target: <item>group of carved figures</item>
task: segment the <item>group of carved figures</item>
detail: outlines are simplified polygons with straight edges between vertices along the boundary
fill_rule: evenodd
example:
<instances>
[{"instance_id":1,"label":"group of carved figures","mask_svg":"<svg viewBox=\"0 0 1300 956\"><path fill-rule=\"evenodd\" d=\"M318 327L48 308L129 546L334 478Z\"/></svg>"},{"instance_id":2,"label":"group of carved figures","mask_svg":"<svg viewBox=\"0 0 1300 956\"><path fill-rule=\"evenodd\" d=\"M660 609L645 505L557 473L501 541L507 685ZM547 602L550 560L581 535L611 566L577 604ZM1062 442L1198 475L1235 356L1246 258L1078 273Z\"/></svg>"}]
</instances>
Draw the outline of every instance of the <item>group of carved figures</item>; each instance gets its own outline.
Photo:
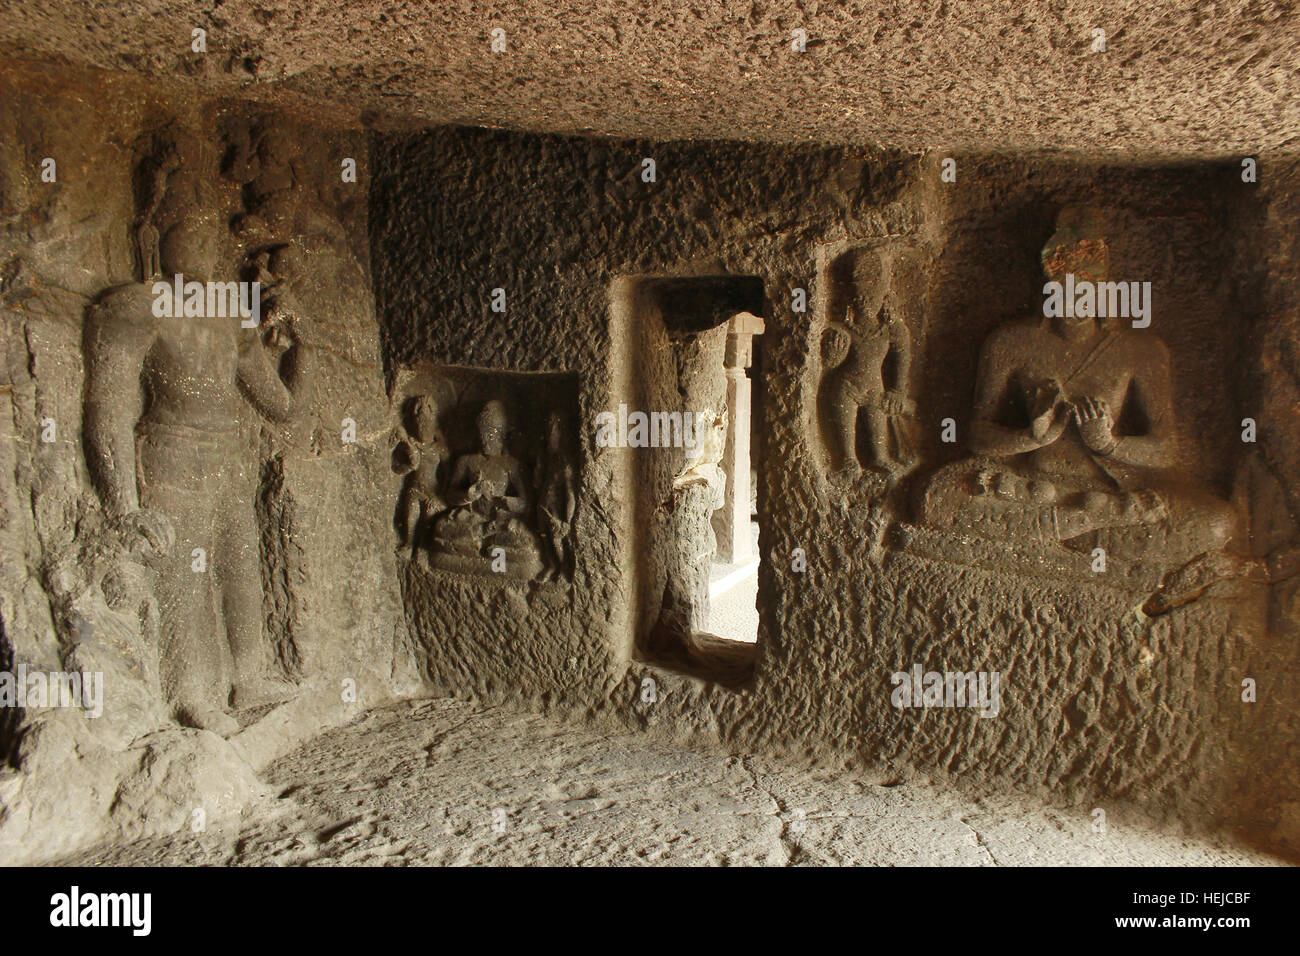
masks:
<instances>
[{"instance_id":1,"label":"group of carved figures","mask_svg":"<svg viewBox=\"0 0 1300 956\"><path fill-rule=\"evenodd\" d=\"M142 281L109 290L88 312L85 329L87 380L84 428L87 460L104 508L132 549L157 556L199 542L210 551L213 574L198 580L174 557L156 579L162 615L159 651L162 692L181 722L229 734L239 726L228 709L282 699L289 692L276 675L262 623L262 586L254 512L256 457L237 433L246 400L268 421L290 421L303 406L312 358L309 324L294 303L304 236L317 252L338 244L337 228L303 190L280 136L268 131L234 165L246 205L233 230L247 267L273 290L259 330L243 338L231 318L159 317L153 311L152 280L159 276L211 281L230 230L186 137L177 137L149 163L151 189L137 230ZM1229 544L1237 525L1231 507L1174 470L1176 428L1168 351L1153 333L1087 317L1035 318L995 331L981 353L969 439L973 456L942 467L925 483L920 511L923 524L1005 540L1090 548L1177 564ZM447 571L529 580L571 576L577 474L564 415L551 412L531 470L510 451L510 410L499 397L476 406L476 447L454 454L443 434L439 399L431 392L412 397L393 467L405 477L396 518L404 552ZM859 417L868 423L870 470L890 483L917 463L910 432L916 409L906 393L911 359L909 330L882 295L854 292L828 332L821 421L835 477L852 482L864 472L856 450ZM1049 278L1105 279L1109 262L1104 238L1068 223L1051 239L1042 256Z\"/></svg>"},{"instance_id":2,"label":"group of carved figures","mask_svg":"<svg viewBox=\"0 0 1300 956\"><path fill-rule=\"evenodd\" d=\"M139 259L139 280L107 290L87 310L84 329L86 387L83 429L87 464L123 564L145 562L159 610L157 645L159 691L177 722L227 735L239 730L235 712L286 700L296 693L296 675L277 665L274 639L264 624L263 569L255 504L259 493L260 455L250 438L259 420L286 427L305 420L314 407L312 382L322 349L318 317L301 303L333 309L363 277L328 198L314 185L288 132L268 124L231 130L224 160L201 138L179 128L162 132L146 151L137 177L142 187L134 233ZM510 577L555 576L571 569L570 528L575 509L575 470L562 418L553 415L536 475L530 477L504 447L509 429L505 404L489 400L479 413L479 448L451 460L432 398L416 399L414 431L405 437L404 535L414 550L428 544L436 564L457 570L489 573L501 566ZM241 316L156 312L155 281L222 282L238 278L261 283L263 307L255 328L241 328Z\"/></svg>"},{"instance_id":3,"label":"group of carved figures","mask_svg":"<svg viewBox=\"0 0 1300 956\"><path fill-rule=\"evenodd\" d=\"M552 579L571 573L570 531L576 509L576 474L563 415L553 411L547 419L546 441L532 473L506 448L511 423L506 402L496 398L483 403L476 417L477 448L454 457L441 428L439 400L431 392L410 398L407 417L411 425L394 450L394 471L405 476L396 518L402 548L409 550L411 560L445 570L476 574L499 574L512 579Z\"/></svg>"},{"instance_id":4,"label":"group of carved figures","mask_svg":"<svg viewBox=\"0 0 1300 956\"><path fill-rule=\"evenodd\" d=\"M969 433L970 456L942 467L923 482L919 518L923 525L996 540L1085 551L1101 547L1112 557L1175 567L1228 545L1238 528L1232 507L1179 472L1169 350L1149 329L1135 329L1117 319L1071 316L1034 318L1002 327L989 336L980 355ZM849 485L864 473L856 449L860 410L870 433L868 468L885 486L917 464L906 426L915 406L906 396L911 342L906 324L894 316L873 282L850 282L843 321L832 319L823 337L825 371L819 395L823 430L832 480ZM1052 280L1105 281L1109 272L1109 247L1089 212L1067 209L1042 254L1044 273ZM894 382L885 383L886 355L893 355Z\"/></svg>"}]
</instances>

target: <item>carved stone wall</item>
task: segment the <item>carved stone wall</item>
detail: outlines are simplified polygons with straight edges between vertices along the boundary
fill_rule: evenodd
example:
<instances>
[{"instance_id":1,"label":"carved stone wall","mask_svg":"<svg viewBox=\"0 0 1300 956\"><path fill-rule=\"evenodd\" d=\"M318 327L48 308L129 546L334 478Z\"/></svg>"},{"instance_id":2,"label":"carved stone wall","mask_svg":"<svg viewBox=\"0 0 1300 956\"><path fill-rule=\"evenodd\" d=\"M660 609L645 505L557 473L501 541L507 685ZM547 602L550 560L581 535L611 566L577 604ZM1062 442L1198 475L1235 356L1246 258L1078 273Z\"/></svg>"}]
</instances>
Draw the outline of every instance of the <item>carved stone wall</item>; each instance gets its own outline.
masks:
<instances>
[{"instance_id":1,"label":"carved stone wall","mask_svg":"<svg viewBox=\"0 0 1300 956\"><path fill-rule=\"evenodd\" d=\"M102 673L102 715L67 707L4 707L0 738L7 768L0 776L0 843L8 860L44 856L96 838L168 832L190 824L197 809L215 820L266 794L254 771L283 748L365 705L417 687L391 550L381 544L389 525L388 411L370 283L364 186L340 181L340 157L356 157L364 185L368 150L363 136L317 129L282 115L144 90L133 84L38 71L0 74L0 357L0 461L3 490L0 652L6 671ZM237 314L212 326L158 318L145 255L151 244L163 252L155 272L186 251L212 250L214 280L260 280L267 291L262 329L242 329ZM293 382L294 345L310 348L311 402L304 408L259 409L234 369L238 356L264 346L279 363L269 374ZM175 635L193 635L206 654L234 633L236 623L255 640L272 693L263 700L228 698L229 653L214 653L212 674L195 677L193 651L179 651ZM172 443L148 465L124 470L122 487L146 496L152 516L113 513L94 449L116 427L135 448ZM214 696L214 715L200 716L174 693L187 674ZM158 393L175 384L193 390L208 421L199 421ZM156 462L169 462L179 481L203 483L203 493L166 492ZM186 538L206 525L212 511L213 540ZM205 456L219 433L220 461Z\"/></svg>"},{"instance_id":2,"label":"carved stone wall","mask_svg":"<svg viewBox=\"0 0 1300 956\"><path fill-rule=\"evenodd\" d=\"M957 184L941 183L938 162L837 151L595 141L450 130L379 139L372 213L380 307L392 355L530 371L579 371L584 500L575 546L580 574L572 605L578 641L538 633L531 643L577 659L562 684L522 666L495 692L595 702L626 720L672 734L890 761L901 769L999 781L1085 800L1126 800L1200 819L1226 819L1274 841L1294 832L1295 773L1261 783L1254 768L1296 731L1297 713L1278 696L1243 703L1243 679L1296 671L1296 653L1266 621L1274 583L1246 531L1239 555L1172 579L1158 561L1114 561L1108 579L1093 572L1088 555L941 541L919 522L918 497L938 468L967 456L979 351L995 328L1043 315L1041 251L1066 207L1102 208L1114 277L1154 284L1154 332L1169 351L1177 426L1176 471L1237 514L1258 513L1263 494L1243 480L1259 450L1240 440L1241 418L1270 414L1276 428L1293 428L1293 410L1264 412L1249 392L1251 337L1260 320L1251 308L1265 277L1234 261L1243 242L1267 247L1272 231L1262 215L1240 215L1243 185L1232 163L1170 168L966 157ZM638 626L652 618L664 588L662 555L629 562L656 501L637 496L639 467L655 474L655 458L594 447L595 416L626 394L627 363L663 364L652 335L635 325L626 283L637 276L755 275L764 289L763 456L757 464L761 543L759 644L754 682L736 692L635 662ZM859 403L856 446L861 475L837 474L824 440L824 379L839 364L826 329L842 319L855 280L873 316L907 330L880 339L893 352L907 339L911 371L900 379L893 354ZM1000 672L1003 704L996 718L961 709L900 709L891 703L891 676L920 664L924 670ZM892 391L884 420L892 452L907 443L915 460L898 469L872 469L866 408ZM491 631L489 605L456 617L457 640ZM865 249L883 262L877 280L842 265ZM506 290L507 312L488 312L493 288ZM791 308L796 287L808 291L808 311ZM640 178L646 156L656 160L657 181ZM660 687L652 704L641 693L647 676ZM1285 506L1256 525L1288 520ZM452 689L481 693L468 676ZM794 571L796 548L808 570Z\"/></svg>"},{"instance_id":3,"label":"carved stone wall","mask_svg":"<svg viewBox=\"0 0 1300 956\"><path fill-rule=\"evenodd\" d=\"M555 631L548 618L529 625L529 656L494 685L499 693L603 707L636 652L637 636L658 617L664 594L657 582L670 558L654 549L679 546L649 534L658 501L643 492L667 458L637 459L629 449L597 448L595 423L600 412L616 411L619 400L666 402L675 366L658 347L668 343L638 322L634 291L613 302L614 285L637 277L730 275L758 277L771 310L783 308L794 286L814 289L816 246L848 230L868 236L916 228L917 211L900 203L908 163L853 150L795 150L625 143L440 130L414 136L379 137L372 161L377 174L371 208L377 293L390 359L397 363L425 360L528 372L564 372L579 375L578 432L583 480L575 531L576 568L566 631ZM433 621L455 605L452 641L490 646L500 643L491 603L468 605L432 595L427 613ZM806 364L807 333L784 323L765 337L777 364L793 370ZM474 654L459 669L465 676L452 687L476 692ZM642 181L643 157L656 159L657 181ZM504 289L505 312L491 311L493 289ZM795 389L778 390L778 402L792 402Z\"/></svg>"},{"instance_id":4,"label":"carved stone wall","mask_svg":"<svg viewBox=\"0 0 1300 956\"><path fill-rule=\"evenodd\" d=\"M445 128L407 134L330 130L246 103L180 100L124 82L1 69L0 88L0 670L102 672L104 716L57 708L0 709L0 849L41 857L99 836L176 831L195 810L224 815L266 795L254 771L291 742L396 694L451 693L550 708L722 746L758 747L1035 790L1088 807L1126 801L1198 822L1225 822L1275 844L1300 833L1300 714L1287 690L1298 678L1297 442L1300 166L1264 161L1257 193L1230 163L1150 166L959 156L957 182L940 179L938 158L838 149L596 140ZM1170 442L1156 468L1184 491L1048 481L1020 460L999 469L982 461L980 386L1034 349L982 361L1004 330L1041 325L1044 255L1069 208L1095 209L1114 278L1152 281L1152 335L1114 347L1112 379L1150 385L1140 359L1169 357ZM756 652L731 672L694 639L691 600L708 547L714 459L599 442L602 413L719 410L726 322L741 311L763 319L762 361L755 375L760 627ZM218 278L260 283L267 296L259 328L155 322L150 281L197 248ZM1074 360L1052 381L1014 384L1048 401L1019 430L1087 438L1102 459L1153 423L1121 423L1069 386ZM1165 521L1172 506L1218 533L1221 514L1242 522L1232 548L1210 533L1189 562L1140 543L1099 570L1088 534ZM999 675L997 710L898 706L896 678L915 670ZM139 442L168 452L117 475L153 483L135 508L109 467ZM228 532L207 578L190 532L208 524ZM257 681L242 681L234 634L255 635ZM159 461L198 484L183 495L156 491ZM181 694L193 658L203 661L206 708ZM1000 536L971 515L1001 514ZM169 384L199 401L161 400Z\"/></svg>"}]
</instances>

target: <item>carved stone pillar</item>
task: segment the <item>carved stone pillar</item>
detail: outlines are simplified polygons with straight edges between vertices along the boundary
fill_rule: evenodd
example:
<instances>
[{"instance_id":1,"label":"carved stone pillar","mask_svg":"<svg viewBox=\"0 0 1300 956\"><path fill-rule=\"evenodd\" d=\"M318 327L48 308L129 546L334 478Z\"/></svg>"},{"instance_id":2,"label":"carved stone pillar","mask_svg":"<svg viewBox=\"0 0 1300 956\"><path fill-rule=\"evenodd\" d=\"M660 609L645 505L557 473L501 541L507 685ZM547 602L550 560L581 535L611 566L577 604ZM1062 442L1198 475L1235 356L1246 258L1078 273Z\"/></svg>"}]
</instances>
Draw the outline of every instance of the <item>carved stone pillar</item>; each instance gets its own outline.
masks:
<instances>
[{"instance_id":1,"label":"carved stone pillar","mask_svg":"<svg viewBox=\"0 0 1300 956\"><path fill-rule=\"evenodd\" d=\"M726 376L726 396L728 415L726 443L721 466L727 477L723 506L713 514L713 525L717 540L717 559L725 563L740 563L749 560L753 553L750 524L751 474L750 458L751 384L745 372L752 363L752 337L765 331L762 318L743 311L729 321L724 363Z\"/></svg>"}]
</instances>

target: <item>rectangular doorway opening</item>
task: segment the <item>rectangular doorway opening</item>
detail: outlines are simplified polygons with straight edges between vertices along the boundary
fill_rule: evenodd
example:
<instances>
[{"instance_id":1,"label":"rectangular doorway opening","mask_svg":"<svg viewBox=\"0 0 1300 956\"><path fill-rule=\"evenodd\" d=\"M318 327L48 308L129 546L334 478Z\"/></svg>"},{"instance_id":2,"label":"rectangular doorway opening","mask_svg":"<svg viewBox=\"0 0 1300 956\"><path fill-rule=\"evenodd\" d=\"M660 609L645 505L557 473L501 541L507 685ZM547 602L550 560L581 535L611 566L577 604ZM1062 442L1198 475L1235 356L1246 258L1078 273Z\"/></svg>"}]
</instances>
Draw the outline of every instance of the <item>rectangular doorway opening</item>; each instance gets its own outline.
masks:
<instances>
[{"instance_id":1,"label":"rectangular doorway opening","mask_svg":"<svg viewBox=\"0 0 1300 956\"><path fill-rule=\"evenodd\" d=\"M707 633L725 640L756 644L758 635L759 512L757 506L757 466L762 454L762 431L754 425L761 420L761 390L754 387L761 370L762 343L761 324L756 328L742 319L739 325L744 331L729 333L725 372L727 379L727 435L721 467L725 482L722 506L714 511L711 521L717 543L709 581Z\"/></svg>"},{"instance_id":2,"label":"rectangular doorway opening","mask_svg":"<svg viewBox=\"0 0 1300 956\"><path fill-rule=\"evenodd\" d=\"M625 451L638 546L631 556L637 583L635 655L639 660L735 689L751 684L757 652L758 622L755 452L760 451L761 389L754 387L761 370L763 287L757 276L698 276L635 279L629 304L619 419L627 421ZM655 429L655 422L683 421L685 442L662 441L665 429Z\"/></svg>"}]
</instances>

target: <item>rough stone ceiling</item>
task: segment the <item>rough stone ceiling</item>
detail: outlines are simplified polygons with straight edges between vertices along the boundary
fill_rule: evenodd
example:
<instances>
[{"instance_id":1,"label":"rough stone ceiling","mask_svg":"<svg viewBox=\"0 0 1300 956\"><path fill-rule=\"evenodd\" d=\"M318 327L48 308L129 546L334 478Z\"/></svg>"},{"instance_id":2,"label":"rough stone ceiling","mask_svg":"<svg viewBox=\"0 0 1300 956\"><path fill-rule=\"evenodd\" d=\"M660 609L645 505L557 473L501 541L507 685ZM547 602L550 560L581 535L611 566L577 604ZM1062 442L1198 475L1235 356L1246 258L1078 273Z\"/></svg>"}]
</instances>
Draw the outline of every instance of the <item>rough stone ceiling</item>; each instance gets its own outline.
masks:
<instances>
[{"instance_id":1,"label":"rough stone ceiling","mask_svg":"<svg viewBox=\"0 0 1300 956\"><path fill-rule=\"evenodd\" d=\"M866 144L960 150L1070 150L1175 157L1234 155L1300 148L1300 19L1291 0L897 0L893 2L813 0L525 0L412 2L349 0L230 0L196 4L166 0L0 0L0 53L25 59L52 60L180 82L263 100L311 104L341 120L391 126L453 123L541 131L661 139L702 138ZM208 55L190 53L192 28L208 30ZM490 30L505 29L507 53L491 53ZM807 30L807 51L791 50L793 29ZM1093 52L1094 28L1106 30L1106 52Z\"/></svg>"}]
</instances>

